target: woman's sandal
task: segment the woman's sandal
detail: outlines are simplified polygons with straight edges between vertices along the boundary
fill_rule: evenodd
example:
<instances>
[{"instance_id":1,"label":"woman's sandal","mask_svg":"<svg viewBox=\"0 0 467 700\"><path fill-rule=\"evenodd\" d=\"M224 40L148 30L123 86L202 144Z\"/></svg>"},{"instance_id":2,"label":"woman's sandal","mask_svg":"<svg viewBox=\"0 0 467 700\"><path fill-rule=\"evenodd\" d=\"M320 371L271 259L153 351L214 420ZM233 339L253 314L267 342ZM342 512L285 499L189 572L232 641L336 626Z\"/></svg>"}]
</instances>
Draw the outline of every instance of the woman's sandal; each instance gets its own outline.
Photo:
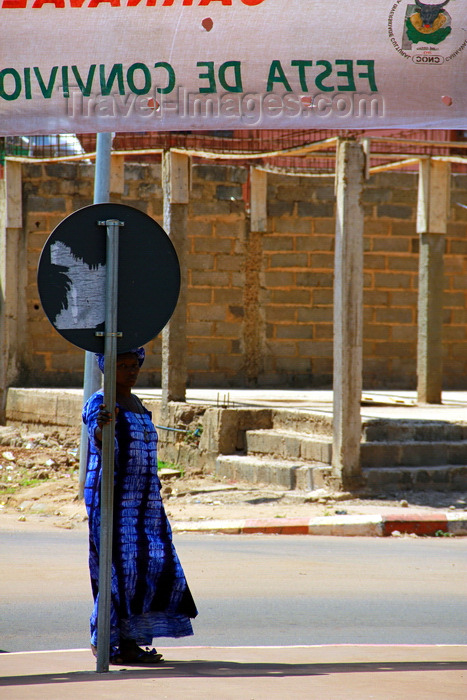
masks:
<instances>
[{"instance_id":1,"label":"woman's sandal","mask_svg":"<svg viewBox=\"0 0 467 700\"><path fill-rule=\"evenodd\" d=\"M130 664L141 665L154 665L160 663L162 660L162 654L158 653L155 648L144 650L131 640L131 644L125 643L123 645L123 651L121 647L116 655L110 657L109 661L113 665L126 665ZM97 657L97 647L91 644L91 649L94 656Z\"/></svg>"},{"instance_id":2,"label":"woman's sandal","mask_svg":"<svg viewBox=\"0 0 467 700\"><path fill-rule=\"evenodd\" d=\"M134 640L123 640L120 646L118 653L114 656L110 658L110 663L114 665L124 665L128 664L143 665L154 665L160 663L162 659L162 654L158 653L155 648L149 649L150 648L143 649L137 645Z\"/></svg>"}]
</instances>

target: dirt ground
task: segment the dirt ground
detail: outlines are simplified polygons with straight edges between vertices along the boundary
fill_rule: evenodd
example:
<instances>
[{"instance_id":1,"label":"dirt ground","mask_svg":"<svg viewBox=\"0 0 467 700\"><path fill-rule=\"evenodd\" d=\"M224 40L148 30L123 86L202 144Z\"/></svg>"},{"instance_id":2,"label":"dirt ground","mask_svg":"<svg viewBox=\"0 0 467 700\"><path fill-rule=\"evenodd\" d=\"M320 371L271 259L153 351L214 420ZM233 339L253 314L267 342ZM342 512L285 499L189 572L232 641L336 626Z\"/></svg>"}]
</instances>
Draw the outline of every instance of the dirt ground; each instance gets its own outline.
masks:
<instances>
[{"instance_id":1,"label":"dirt ground","mask_svg":"<svg viewBox=\"0 0 467 700\"><path fill-rule=\"evenodd\" d=\"M379 513L390 512L393 508L459 510L467 510L467 494L455 492L387 493L368 498L357 498L345 493L287 491L270 485L223 481L199 472L185 472L182 477L170 469L162 469L160 473L163 486L163 499L171 522L189 521L239 519L299 518L340 514ZM87 518L83 501L79 497L79 449L80 433L78 429L11 424L0 428L0 524L27 523L31 526L41 524L63 528L86 528Z\"/></svg>"}]
</instances>

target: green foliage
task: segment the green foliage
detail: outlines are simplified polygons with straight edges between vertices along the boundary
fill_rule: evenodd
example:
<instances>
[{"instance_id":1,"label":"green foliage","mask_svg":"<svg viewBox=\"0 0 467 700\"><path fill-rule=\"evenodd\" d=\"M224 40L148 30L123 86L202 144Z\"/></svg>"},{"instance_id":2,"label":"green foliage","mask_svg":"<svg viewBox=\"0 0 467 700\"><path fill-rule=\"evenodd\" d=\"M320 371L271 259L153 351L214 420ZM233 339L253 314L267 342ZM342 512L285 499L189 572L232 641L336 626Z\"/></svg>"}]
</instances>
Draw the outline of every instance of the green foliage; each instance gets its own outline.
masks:
<instances>
[{"instance_id":1,"label":"green foliage","mask_svg":"<svg viewBox=\"0 0 467 700\"><path fill-rule=\"evenodd\" d=\"M0 496L5 494L13 494L17 492L20 488L31 487L36 486L43 483L44 479L32 478L25 477L13 484L4 483L0 483Z\"/></svg>"},{"instance_id":2,"label":"green foliage","mask_svg":"<svg viewBox=\"0 0 467 700\"><path fill-rule=\"evenodd\" d=\"M170 462L166 462L158 460L158 468L159 470L166 469L174 470L179 472L180 474L180 478L184 476L186 471L185 467L182 465L177 465Z\"/></svg>"},{"instance_id":3,"label":"green foliage","mask_svg":"<svg viewBox=\"0 0 467 700\"><path fill-rule=\"evenodd\" d=\"M454 535L452 533L446 532L442 530L438 530L435 534L436 537L453 537Z\"/></svg>"},{"instance_id":4,"label":"green foliage","mask_svg":"<svg viewBox=\"0 0 467 700\"><path fill-rule=\"evenodd\" d=\"M195 445L193 446L198 446L203 432L203 427L200 423L196 428L187 432L185 438L185 443Z\"/></svg>"}]
</instances>

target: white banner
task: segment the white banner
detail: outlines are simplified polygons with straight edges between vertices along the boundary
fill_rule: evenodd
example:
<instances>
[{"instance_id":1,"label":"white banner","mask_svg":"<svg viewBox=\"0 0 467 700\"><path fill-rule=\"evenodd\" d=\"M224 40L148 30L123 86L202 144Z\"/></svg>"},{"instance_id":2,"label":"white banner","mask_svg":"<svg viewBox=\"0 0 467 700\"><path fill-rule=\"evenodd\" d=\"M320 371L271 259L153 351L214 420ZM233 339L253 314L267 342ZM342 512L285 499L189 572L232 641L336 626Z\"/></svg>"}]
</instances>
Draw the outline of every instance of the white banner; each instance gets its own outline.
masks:
<instances>
[{"instance_id":1,"label":"white banner","mask_svg":"<svg viewBox=\"0 0 467 700\"><path fill-rule=\"evenodd\" d=\"M354 0L346 3L317 0L0 0L0 135L126 131L285 128L424 128L467 129L467 8L465 0L414 0Z\"/></svg>"}]
</instances>

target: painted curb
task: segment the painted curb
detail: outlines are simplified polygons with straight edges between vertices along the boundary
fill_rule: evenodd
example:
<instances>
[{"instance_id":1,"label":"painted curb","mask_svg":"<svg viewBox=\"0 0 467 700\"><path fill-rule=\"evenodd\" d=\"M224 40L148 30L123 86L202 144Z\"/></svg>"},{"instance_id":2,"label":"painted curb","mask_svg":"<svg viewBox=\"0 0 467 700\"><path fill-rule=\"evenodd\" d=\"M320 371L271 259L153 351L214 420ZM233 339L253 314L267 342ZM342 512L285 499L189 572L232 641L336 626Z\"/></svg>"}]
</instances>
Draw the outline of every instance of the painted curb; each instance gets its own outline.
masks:
<instances>
[{"instance_id":1,"label":"painted curb","mask_svg":"<svg viewBox=\"0 0 467 700\"><path fill-rule=\"evenodd\" d=\"M172 528L175 533L262 534L289 535L358 536L388 537L396 533L423 536L450 535L459 536L467 536L467 513L410 512L405 514L328 516L311 518L287 519L280 518L264 520L243 519L233 520L181 522L173 523Z\"/></svg>"}]
</instances>

